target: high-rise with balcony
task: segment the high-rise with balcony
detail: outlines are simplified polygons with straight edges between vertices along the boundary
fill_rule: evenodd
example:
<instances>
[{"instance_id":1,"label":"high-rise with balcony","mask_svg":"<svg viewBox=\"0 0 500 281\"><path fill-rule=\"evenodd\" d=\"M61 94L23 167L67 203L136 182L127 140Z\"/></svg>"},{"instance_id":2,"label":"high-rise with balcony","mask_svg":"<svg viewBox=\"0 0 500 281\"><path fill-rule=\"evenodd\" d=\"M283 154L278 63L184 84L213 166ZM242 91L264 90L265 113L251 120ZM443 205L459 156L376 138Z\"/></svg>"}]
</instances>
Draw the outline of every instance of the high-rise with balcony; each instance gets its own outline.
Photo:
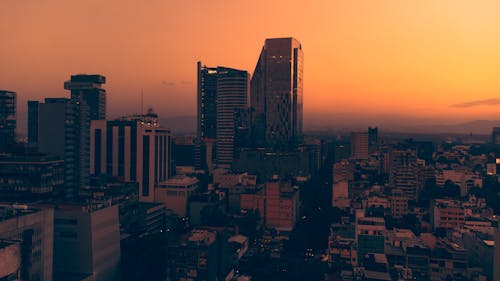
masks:
<instances>
[{"instance_id":1,"label":"high-rise with balcony","mask_svg":"<svg viewBox=\"0 0 500 281\"><path fill-rule=\"evenodd\" d=\"M106 92L101 85L106 83L106 77L99 75L95 75L79 74L77 75L72 75L70 80L64 83L64 88L71 91L71 99L74 100L82 99L89 108L89 116L90 120L97 120L106 119Z\"/></svg>"},{"instance_id":2,"label":"high-rise with balcony","mask_svg":"<svg viewBox=\"0 0 500 281\"><path fill-rule=\"evenodd\" d=\"M253 138L257 145L277 150L286 150L299 144L302 139L303 77L303 53L301 43L293 38L272 38L265 41L251 81L251 105L253 112Z\"/></svg>"}]
</instances>

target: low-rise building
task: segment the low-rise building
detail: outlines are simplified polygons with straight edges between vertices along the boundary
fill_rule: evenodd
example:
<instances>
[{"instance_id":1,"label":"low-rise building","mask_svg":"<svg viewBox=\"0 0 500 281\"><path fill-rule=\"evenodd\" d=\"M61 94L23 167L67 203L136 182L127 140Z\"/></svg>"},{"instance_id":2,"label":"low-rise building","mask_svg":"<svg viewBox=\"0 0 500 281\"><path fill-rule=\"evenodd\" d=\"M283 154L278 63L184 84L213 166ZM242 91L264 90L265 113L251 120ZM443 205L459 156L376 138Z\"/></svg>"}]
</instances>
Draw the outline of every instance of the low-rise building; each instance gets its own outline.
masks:
<instances>
[{"instance_id":1,"label":"low-rise building","mask_svg":"<svg viewBox=\"0 0 500 281\"><path fill-rule=\"evenodd\" d=\"M183 176L175 176L165 181L160 183L159 183L155 189L156 194L155 197L155 201L164 204L166 208L171 210L177 215L181 217L186 217L188 214L188 205L189 199L194 192L198 189L199 180L193 177Z\"/></svg>"},{"instance_id":2,"label":"low-rise building","mask_svg":"<svg viewBox=\"0 0 500 281\"><path fill-rule=\"evenodd\" d=\"M25 205L0 205L0 241L7 241L4 248L0 247L0 251L3 255L8 256L9 262L0 258L0 277L10 276L20 276L19 280L53 280L54 212L52 208L42 207L33 207ZM17 266L18 273L13 273ZM20 251L16 255L16 248ZM16 257L19 253L20 257Z\"/></svg>"}]
</instances>

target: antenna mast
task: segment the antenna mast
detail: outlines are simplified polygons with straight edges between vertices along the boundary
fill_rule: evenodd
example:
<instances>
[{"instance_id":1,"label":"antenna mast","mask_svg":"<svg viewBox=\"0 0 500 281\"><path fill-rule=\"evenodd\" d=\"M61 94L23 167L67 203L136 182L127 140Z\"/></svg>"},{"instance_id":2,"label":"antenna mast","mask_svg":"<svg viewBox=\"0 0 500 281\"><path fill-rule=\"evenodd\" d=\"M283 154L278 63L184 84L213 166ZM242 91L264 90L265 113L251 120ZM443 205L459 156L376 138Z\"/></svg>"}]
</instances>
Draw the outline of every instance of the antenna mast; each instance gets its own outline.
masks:
<instances>
[{"instance_id":1,"label":"antenna mast","mask_svg":"<svg viewBox=\"0 0 500 281\"><path fill-rule=\"evenodd\" d=\"M143 88L141 88L141 115L143 115Z\"/></svg>"}]
</instances>

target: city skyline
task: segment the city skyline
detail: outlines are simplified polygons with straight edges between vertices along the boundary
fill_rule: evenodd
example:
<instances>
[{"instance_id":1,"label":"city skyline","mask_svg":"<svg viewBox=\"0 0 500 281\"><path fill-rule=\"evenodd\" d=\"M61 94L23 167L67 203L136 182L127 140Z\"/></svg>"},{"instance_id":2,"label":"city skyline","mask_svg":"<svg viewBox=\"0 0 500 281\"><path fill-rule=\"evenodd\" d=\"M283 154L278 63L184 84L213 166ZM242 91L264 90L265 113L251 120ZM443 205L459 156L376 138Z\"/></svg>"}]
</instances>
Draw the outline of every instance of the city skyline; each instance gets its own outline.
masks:
<instances>
[{"instance_id":1,"label":"city skyline","mask_svg":"<svg viewBox=\"0 0 500 281\"><path fill-rule=\"evenodd\" d=\"M307 56L304 90L304 121L306 130L311 120L322 119L334 126L339 123L337 116L355 115L361 124L380 124L385 119L402 118L455 123L478 119L499 120L497 93L500 83L495 75L500 56L498 52L500 30L496 16L500 4L493 1L474 3L463 1L420 1L416 3L392 1L381 3L363 2L363 5L323 2L295 4L291 2L274 2L261 9L262 3L255 2L242 9L243 4L222 2L185 4L151 1L137 9L133 2L87 4L40 2L24 5L6 0L0 18L0 39L10 43L1 47L0 57L9 67L0 69L1 88L18 93L18 118L23 126L21 115L26 114L26 100L66 96L62 83L70 74L83 73L89 74L98 73L107 76L108 110L110 118L140 112L141 88L144 93L144 107L151 105L162 117L194 116L196 112L196 72L193 66L199 59L210 65L221 65L252 71L265 38L294 36L302 43ZM227 32L204 32L224 27ZM279 12L285 15L278 22L274 14ZM30 23L21 20L30 16Z\"/></svg>"}]
</instances>

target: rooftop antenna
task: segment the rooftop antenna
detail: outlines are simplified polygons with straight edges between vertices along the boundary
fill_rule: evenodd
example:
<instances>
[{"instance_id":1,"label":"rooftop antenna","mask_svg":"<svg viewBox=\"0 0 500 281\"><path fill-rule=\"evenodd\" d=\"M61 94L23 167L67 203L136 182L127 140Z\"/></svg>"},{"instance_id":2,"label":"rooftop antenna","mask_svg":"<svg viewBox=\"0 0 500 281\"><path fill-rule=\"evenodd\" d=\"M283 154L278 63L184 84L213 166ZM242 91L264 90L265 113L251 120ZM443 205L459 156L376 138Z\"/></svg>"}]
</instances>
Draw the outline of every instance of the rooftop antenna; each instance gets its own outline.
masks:
<instances>
[{"instance_id":1,"label":"rooftop antenna","mask_svg":"<svg viewBox=\"0 0 500 281\"><path fill-rule=\"evenodd\" d=\"M143 115L143 88L141 88L141 115Z\"/></svg>"}]
</instances>

